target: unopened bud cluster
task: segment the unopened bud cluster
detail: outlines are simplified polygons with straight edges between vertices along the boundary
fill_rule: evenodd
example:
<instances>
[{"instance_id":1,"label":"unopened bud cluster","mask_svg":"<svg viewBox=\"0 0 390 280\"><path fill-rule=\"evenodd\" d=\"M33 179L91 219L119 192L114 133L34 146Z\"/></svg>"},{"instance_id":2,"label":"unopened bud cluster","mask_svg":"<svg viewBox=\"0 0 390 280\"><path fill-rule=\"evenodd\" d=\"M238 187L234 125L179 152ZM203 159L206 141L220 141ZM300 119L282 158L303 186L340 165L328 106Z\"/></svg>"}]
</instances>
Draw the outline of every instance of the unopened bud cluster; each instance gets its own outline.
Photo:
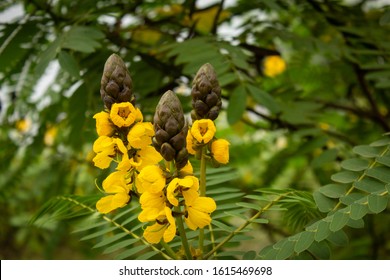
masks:
<instances>
[{"instance_id":1,"label":"unopened bud cluster","mask_svg":"<svg viewBox=\"0 0 390 280\"><path fill-rule=\"evenodd\" d=\"M156 150L160 152L162 156L166 161L170 161L174 160L177 169L181 169L187 164L188 158L188 153L186 147L186 142L187 128L182 107L180 101L174 92L168 90L161 98L156 108L154 119L154 123L155 137L153 143Z\"/></svg>"}]
</instances>

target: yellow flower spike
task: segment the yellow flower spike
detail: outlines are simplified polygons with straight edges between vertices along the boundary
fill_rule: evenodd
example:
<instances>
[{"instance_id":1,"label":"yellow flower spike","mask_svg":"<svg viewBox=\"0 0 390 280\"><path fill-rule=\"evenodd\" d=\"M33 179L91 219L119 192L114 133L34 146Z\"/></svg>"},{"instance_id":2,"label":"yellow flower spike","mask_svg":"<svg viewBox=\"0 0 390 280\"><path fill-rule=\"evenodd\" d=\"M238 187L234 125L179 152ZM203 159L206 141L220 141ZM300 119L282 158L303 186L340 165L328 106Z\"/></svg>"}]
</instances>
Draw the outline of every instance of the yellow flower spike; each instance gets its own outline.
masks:
<instances>
[{"instance_id":1,"label":"yellow flower spike","mask_svg":"<svg viewBox=\"0 0 390 280\"><path fill-rule=\"evenodd\" d=\"M190 229L195 230L198 228L202 228L211 223L211 219L210 214L215 211L216 207L215 201L211 198L207 197L199 197L193 200L191 204L186 206L187 214L185 218L185 222Z\"/></svg>"},{"instance_id":2,"label":"yellow flower spike","mask_svg":"<svg viewBox=\"0 0 390 280\"><path fill-rule=\"evenodd\" d=\"M157 193L162 191L165 186L166 182L166 178L164 177L163 172L159 166L155 165L151 165L142 169L138 176L138 179L141 184L141 188L146 192Z\"/></svg>"},{"instance_id":3,"label":"yellow flower spike","mask_svg":"<svg viewBox=\"0 0 390 280\"><path fill-rule=\"evenodd\" d=\"M150 122L146 122L144 123L138 122L132 127L127 136L127 139L131 147L135 148L136 149L140 149L144 148L152 143L152 138L150 137L154 136L154 131L153 126Z\"/></svg>"},{"instance_id":4,"label":"yellow flower spike","mask_svg":"<svg viewBox=\"0 0 390 280\"><path fill-rule=\"evenodd\" d=\"M176 233L176 225L174 217L173 219L171 208L165 207L160 213L159 217L156 219L156 223L151 226L148 226L145 230L143 235L146 240L150 243L155 244L159 243L162 239L166 242L171 242L174 237Z\"/></svg>"},{"instance_id":5,"label":"yellow flower spike","mask_svg":"<svg viewBox=\"0 0 390 280\"><path fill-rule=\"evenodd\" d=\"M186 205L187 204L189 204L199 196L198 192L199 188L199 182L197 178L193 176L187 176L182 179L176 178L175 178L170 182L167 188L167 198L170 203L175 206L179 206L179 202L176 197L179 193L184 197Z\"/></svg>"},{"instance_id":6,"label":"yellow flower spike","mask_svg":"<svg viewBox=\"0 0 390 280\"><path fill-rule=\"evenodd\" d=\"M111 136L114 134L115 130L114 126L110 119L110 115L108 112L102 111L103 112L96 113L93 117L96 121L96 130L98 135L101 136Z\"/></svg>"},{"instance_id":7,"label":"yellow flower spike","mask_svg":"<svg viewBox=\"0 0 390 280\"><path fill-rule=\"evenodd\" d=\"M263 74L269 77L274 77L280 74L285 71L286 67L286 63L285 62L281 57L277 55L273 55L273 56L266 56L263 62Z\"/></svg>"},{"instance_id":8,"label":"yellow flower spike","mask_svg":"<svg viewBox=\"0 0 390 280\"><path fill-rule=\"evenodd\" d=\"M222 164L227 164L229 161L229 147L230 143L227 140L223 139L217 139L211 143L211 151L213 159Z\"/></svg>"},{"instance_id":9,"label":"yellow flower spike","mask_svg":"<svg viewBox=\"0 0 390 280\"><path fill-rule=\"evenodd\" d=\"M216 130L216 126L215 128L214 122L209 119L199 119L201 120L196 120L193 124L191 128L191 133L194 138L200 143L205 144L209 142L214 137Z\"/></svg>"},{"instance_id":10,"label":"yellow flower spike","mask_svg":"<svg viewBox=\"0 0 390 280\"><path fill-rule=\"evenodd\" d=\"M111 108L110 115L111 120L116 126L121 127L126 127L130 126L135 122L138 117L139 120L140 116L140 112L138 108L137 110L130 102L123 102L121 103L114 103Z\"/></svg>"},{"instance_id":11,"label":"yellow flower spike","mask_svg":"<svg viewBox=\"0 0 390 280\"><path fill-rule=\"evenodd\" d=\"M96 203L96 207L99 212L105 214L110 212L118 208L124 207L131 199L130 195L131 185L126 184L126 172L117 171L110 174L103 182L103 187L104 191L110 195L102 198Z\"/></svg>"}]
</instances>

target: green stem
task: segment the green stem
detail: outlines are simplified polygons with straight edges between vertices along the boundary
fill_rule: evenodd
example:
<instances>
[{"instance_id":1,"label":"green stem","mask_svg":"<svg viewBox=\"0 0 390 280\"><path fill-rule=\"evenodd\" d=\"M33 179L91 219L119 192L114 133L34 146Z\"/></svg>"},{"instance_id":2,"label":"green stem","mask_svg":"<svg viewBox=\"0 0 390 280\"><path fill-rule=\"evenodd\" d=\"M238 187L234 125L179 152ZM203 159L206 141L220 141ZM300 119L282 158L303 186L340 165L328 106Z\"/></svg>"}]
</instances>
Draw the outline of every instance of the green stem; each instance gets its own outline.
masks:
<instances>
[{"instance_id":1,"label":"green stem","mask_svg":"<svg viewBox=\"0 0 390 280\"><path fill-rule=\"evenodd\" d=\"M176 220L177 224L183 247L185 252L185 254L188 260L192 260L192 256L190 248L188 242L182 218L182 216L181 215L176 218ZM177 206L176 208L175 206L175 211L179 212L179 213L181 212L180 207L181 206Z\"/></svg>"},{"instance_id":2,"label":"green stem","mask_svg":"<svg viewBox=\"0 0 390 280\"><path fill-rule=\"evenodd\" d=\"M177 260L179 259L175 252L172 249L169 245L170 244L168 244L162 240L161 239L160 244L163 246L167 253L172 259Z\"/></svg>"},{"instance_id":3,"label":"green stem","mask_svg":"<svg viewBox=\"0 0 390 280\"><path fill-rule=\"evenodd\" d=\"M200 178L199 182L200 196L202 197L206 196L206 157L205 155L207 150L207 146L203 146L205 147L202 147L202 150L200 162ZM199 229L199 248L201 252L201 254L203 253L204 241L204 229L202 228L203 229Z\"/></svg>"}]
</instances>

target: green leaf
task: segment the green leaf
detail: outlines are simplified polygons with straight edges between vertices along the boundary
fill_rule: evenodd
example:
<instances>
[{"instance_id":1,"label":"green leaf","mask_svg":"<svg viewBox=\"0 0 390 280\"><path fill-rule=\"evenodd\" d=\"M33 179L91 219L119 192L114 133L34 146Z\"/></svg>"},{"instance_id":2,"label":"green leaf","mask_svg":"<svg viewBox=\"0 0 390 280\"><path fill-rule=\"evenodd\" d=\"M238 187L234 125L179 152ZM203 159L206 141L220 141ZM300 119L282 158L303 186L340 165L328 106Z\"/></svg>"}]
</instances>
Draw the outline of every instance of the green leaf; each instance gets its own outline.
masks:
<instances>
[{"instance_id":1,"label":"green leaf","mask_svg":"<svg viewBox=\"0 0 390 280\"><path fill-rule=\"evenodd\" d=\"M330 211L335 207L336 203L335 201L327 197L318 191L313 192L313 196L317 206L321 212L325 212L326 213Z\"/></svg>"},{"instance_id":2,"label":"green leaf","mask_svg":"<svg viewBox=\"0 0 390 280\"><path fill-rule=\"evenodd\" d=\"M296 243L294 248L295 252L299 254L309 248L314 241L314 235L316 235L312 232L305 231L298 234L298 240Z\"/></svg>"},{"instance_id":3,"label":"green leaf","mask_svg":"<svg viewBox=\"0 0 390 280\"><path fill-rule=\"evenodd\" d=\"M342 211L336 211L332 216L332 220L330 224L329 229L333 232L339 231L341 229L346 225L349 219L349 215L346 213Z\"/></svg>"},{"instance_id":4,"label":"green leaf","mask_svg":"<svg viewBox=\"0 0 390 280\"><path fill-rule=\"evenodd\" d=\"M347 226L351 227L352 228L358 229L360 228L364 228L364 220L362 219L355 220L351 219L350 218L347 224Z\"/></svg>"},{"instance_id":5,"label":"green leaf","mask_svg":"<svg viewBox=\"0 0 390 280\"><path fill-rule=\"evenodd\" d=\"M356 202L350 205L351 208L350 213L350 218L354 220L358 220L364 217L368 212L368 206L369 205Z\"/></svg>"},{"instance_id":6,"label":"green leaf","mask_svg":"<svg viewBox=\"0 0 390 280\"><path fill-rule=\"evenodd\" d=\"M242 259L245 260L255 260L257 255L255 251L251 250L252 251L248 251L243 255Z\"/></svg>"},{"instance_id":7,"label":"green leaf","mask_svg":"<svg viewBox=\"0 0 390 280\"><path fill-rule=\"evenodd\" d=\"M238 80L238 76L234 73L227 72L229 73L225 73L225 74L218 77L218 81L221 87L224 87L228 85L237 81Z\"/></svg>"},{"instance_id":8,"label":"green leaf","mask_svg":"<svg viewBox=\"0 0 390 280\"><path fill-rule=\"evenodd\" d=\"M91 53L102 46L100 42L105 36L100 30L94 27L90 26L73 26L66 32L65 32L62 38L62 48L69 49L86 53Z\"/></svg>"},{"instance_id":9,"label":"green leaf","mask_svg":"<svg viewBox=\"0 0 390 280\"><path fill-rule=\"evenodd\" d=\"M339 230L339 231L334 232L329 235L327 239L335 245L340 246L344 246L348 244L348 238L344 231L343 230Z\"/></svg>"},{"instance_id":10,"label":"green leaf","mask_svg":"<svg viewBox=\"0 0 390 280\"><path fill-rule=\"evenodd\" d=\"M140 253L143 250L149 246L142 244L133 248L126 250L122 252L116 256L116 259L120 260L128 258Z\"/></svg>"},{"instance_id":11,"label":"green leaf","mask_svg":"<svg viewBox=\"0 0 390 280\"><path fill-rule=\"evenodd\" d=\"M354 171L361 171L367 169L369 165L369 163L367 160L356 158L352 158L354 159L348 159L341 162L341 167L347 170Z\"/></svg>"},{"instance_id":12,"label":"green leaf","mask_svg":"<svg viewBox=\"0 0 390 280\"><path fill-rule=\"evenodd\" d=\"M379 140L375 141L369 145L372 147L381 147L390 145L390 137L386 137ZM389 68L390 68L390 64L386 64Z\"/></svg>"},{"instance_id":13,"label":"green leaf","mask_svg":"<svg viewBox=\"0 0 390 280\"><path fill-rule=\"evenodd\" d=\"M309 247L308 251L318 259L329 259L330 257L330 249L328 245L325 241L321 242L313 242L311 246Z\"/></svg>"},{"instance_id":14,"label":"green leaf","mask_svg":"<svg viewBox=\"0 0 390 280\"><path fill-rule=\"evenodd\" d=\"M384 157L379 157L375 160L379 163L384 165L388 167L390 167L390 156L382 156Z\"/></svg>"},{"instance_id":15,"label":"green leaf","mask_svg":"<svg viewBox=\"0 0 390 280\"><path fill-rule=\"evenodd\" d=\"M329 236L331 232L329 228L330 224L330 223L323 220L318 221L317 230L315 234L314 239L318 242L319 242L325 239Z\"/></svg>"},{"instance_id":16,"label":"green leaf","mask_svg":"<svg viewBox=\"0 0 390 280\"><path fill-rule=\"evenodd\" d=\"M283 260L289 258L294 252L294 250L295 242L287 239L283 239L274 245L274 248L278 250L278 252L276 258L279 260Z\"/></svg>"},{"instance_id":17,"label":"green leaf","mask_svg":"<svg viewBox=\"0 0 390 280\"><path fill-rule=\"evenodd\" d=\"M338 153L338 150L336 149L330 149L323 151L320 155L314 158L311 164L312 167L315 168L319 168L323 166L325 164L330 162L334 162L337 157Z\"/></svg>"},{"instance_id":18,"label":"green leaf","mask_svg":"<svg viewBox=\"0 0 390 280\"><path fill-rule=\"evenodd\" d=\"M351 183L355 181L359 178L359 174L349 171L343 171L332 175L331 178L333 181L346 184L347 183Z\"/></svg>"},{"instance_id":19,"label":"green leaf","mask_svg":"<svg viewBox=\"0 0 390 280\"><path fill-rule=\"evenodd\" d=\"M258 211L261 209L260 205L255 204L251 203L243 202L239 202L235 204L239 205L238 206L246 208L251 209Z\"/></svg>"},{"instance_id":20,"label":"green leaf","mask_svg":"<svg viewBox=\"0 0 390 280\"><path fill-rule=\"evenodd\" d=\"M376 214L377 214L383 211L387 208L388 201L388 197L386 196L372 194L368 196L368 208L373 212Z\"/></svg>"},{"instance_id":21,"label":"green leaf","mask_svg":"<svg viewBox=\"0 0 390 280\"><path fill-rule=\"evenodd\" d=\"M211 223L220 229L221 229L227 232L231 232L234 230L231 227L225 224L214 219L213 219Z\"/></svg>"},{"instance_id":22,"label":"green leaf","mask_svg":"<svg viewBox=\"0 0 390 280\"><path fill-rule=\"evenodd\" d=\"M276 114L280 112L280 108L278 104L271 95L270 95L266 92L262 90L258 87L250 84L245 85L247 86L248 91L253 98L258 104L263 106L267 108L271 113Z\"/></svg>"},{"instance_id":23,"label":"green leaf","mask_svg":"<svg viewBox=\"0 0 390 280\"><path fill-rule=\"evenodd\" d=\"M124 237L124 236L128 236L128 233L124 232L121 233L117 234L116 234L107 238L106 238L102 241L95 245L93 248L97 248L109 245L114 242Z\"/></svg>"},{"instance_id":24,"label":"green leaf","mask_svg":"<svg viewBox=\"0 0 390 280\"><path fill-rule=\"evenodd\" d=\"M111 246L107 248L102 252L105 254L110 254L118 250L126 248L126 247L131 245L138 241L137 239L128 239L114 244Z\"/></svg>"},{"instance_id":25,"label":"green leaf","mask_svg":"<svg viewBox=\"0 0 390 280\"><path fill-rule=\"evenodd\" d=\"M227 111L227 117L229 124L233 124L240 120L246 108L246 100L247 100L245 88L241 85L238 85L233 91L230 96Z\"/></svg>"},{"instance_id":26,"label":"green leaf","mask_svg":"<svg viewBox=\"0 0 390 280\"><path fill-rule=\"evenodd\" d=\"M60 44L61 42L59 38L58 38L48 45L48 46L38 57L38 62L36 66L35 71L38 76L42 75L51 61L55 58L61 47Z\"/></svg>"},{"instance_id":27,"label":"green leaf","mask_svg":"<svg viewBox=\"0 0 390 280\"><path fill-rule=\"evenodd\" d=\"M58 56L58 60L61 67L71 75L76 78L80 78L80 70L78 65L77 62L72 55L65 51L61 51Z\"/></svg>"},{"instance_id":28,"label":"green leaf","mask_svg":"<svg viewBox=\"0 0 390 280\"><path fill-rule=\"evenodd\" d=\"M347 191L348 186L347 185L335 184L329 184L319 188L319 192L320 192L326 196L332 198L339 198L345 195Z\"/></svg>"},{"instance_id":29,"label":"green leaf","mask_svg":"<svg viewBox=\"0 0 390 280\"><path fill-rule=\"evenodd\" d=\"M367 170L366 173L369 176L385 183L390 183L390 168L383 166L379 166Z\"/></svg>"},{"instance_id":30,"label":"green leaf","mask_svg":"<svg viewBox=\"0 0 390 280\"><path fill-rule=\"evenodd\" d=\"M381 182L373 178L368 177L364 177L363 179L359 181L354 184L355 188L370 193L372 193L384 190L384 184Z\"/></svg>"},{"instance_id":31,"label":"green leaf","mask_svg":"<svg viewBox=\"0 0 390 280\"><path fill-rule=\"evenodd\" d=\"M379 156L382 150L376 147L373 147L365 145L359 145L361 146L356 146L353 148L353 152L363 157L369 158L373 158Z\"/></svg>"}]
</instances>

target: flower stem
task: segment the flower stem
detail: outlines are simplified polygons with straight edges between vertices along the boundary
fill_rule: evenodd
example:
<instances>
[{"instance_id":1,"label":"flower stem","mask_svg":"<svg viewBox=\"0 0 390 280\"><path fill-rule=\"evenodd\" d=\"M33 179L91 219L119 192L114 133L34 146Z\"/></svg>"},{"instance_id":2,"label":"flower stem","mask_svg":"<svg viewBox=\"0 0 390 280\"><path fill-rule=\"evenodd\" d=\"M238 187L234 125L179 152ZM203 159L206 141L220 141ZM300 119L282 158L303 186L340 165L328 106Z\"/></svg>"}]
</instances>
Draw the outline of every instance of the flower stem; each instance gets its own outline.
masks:
<instances>
[{"instance_id":1,"label":"flower stem","mask_svg":"<svg viewBox=\"0 0 390 280\"><path fill-rule=\"evenodd\" d=\"M207 146L203 146L202 149L201 157L200 162L200 178L199 182L200 196L202 197L206 196L206 157L205 155L207 150ZM201 252L201 254L203 253L204 239L204 229L202 228L200 229L199 230L199 248Z\"/></svg>"},{"instance_id":2,"label":"flower stem","mask_svg":"<svg viewBox=\"0 0 390 280\"><path fill-rule=\"evenodd\" d=\"M190 248L188 242L183 223L182 217L181 215L177 217L176 216L176 220L178 228L182 243L185 253L186 256L188 260L192 260L192 256ZM181 212L180 207L181 206L177 206L176 208L175 206L175 211L180 212Z\"/></svg>"},{"instance_id":3,"label":"flower stem","mask_svg":"<svg viewBox=\"0 0 390 280\"><path fill-rule=\"evenodd\" d=\"M167 243L162 240L161 239L160 243L164 248L166 251L166 252L172 259L177 260L179 259L175 252L172 249Z\"/></svg>"}]
</instances>

